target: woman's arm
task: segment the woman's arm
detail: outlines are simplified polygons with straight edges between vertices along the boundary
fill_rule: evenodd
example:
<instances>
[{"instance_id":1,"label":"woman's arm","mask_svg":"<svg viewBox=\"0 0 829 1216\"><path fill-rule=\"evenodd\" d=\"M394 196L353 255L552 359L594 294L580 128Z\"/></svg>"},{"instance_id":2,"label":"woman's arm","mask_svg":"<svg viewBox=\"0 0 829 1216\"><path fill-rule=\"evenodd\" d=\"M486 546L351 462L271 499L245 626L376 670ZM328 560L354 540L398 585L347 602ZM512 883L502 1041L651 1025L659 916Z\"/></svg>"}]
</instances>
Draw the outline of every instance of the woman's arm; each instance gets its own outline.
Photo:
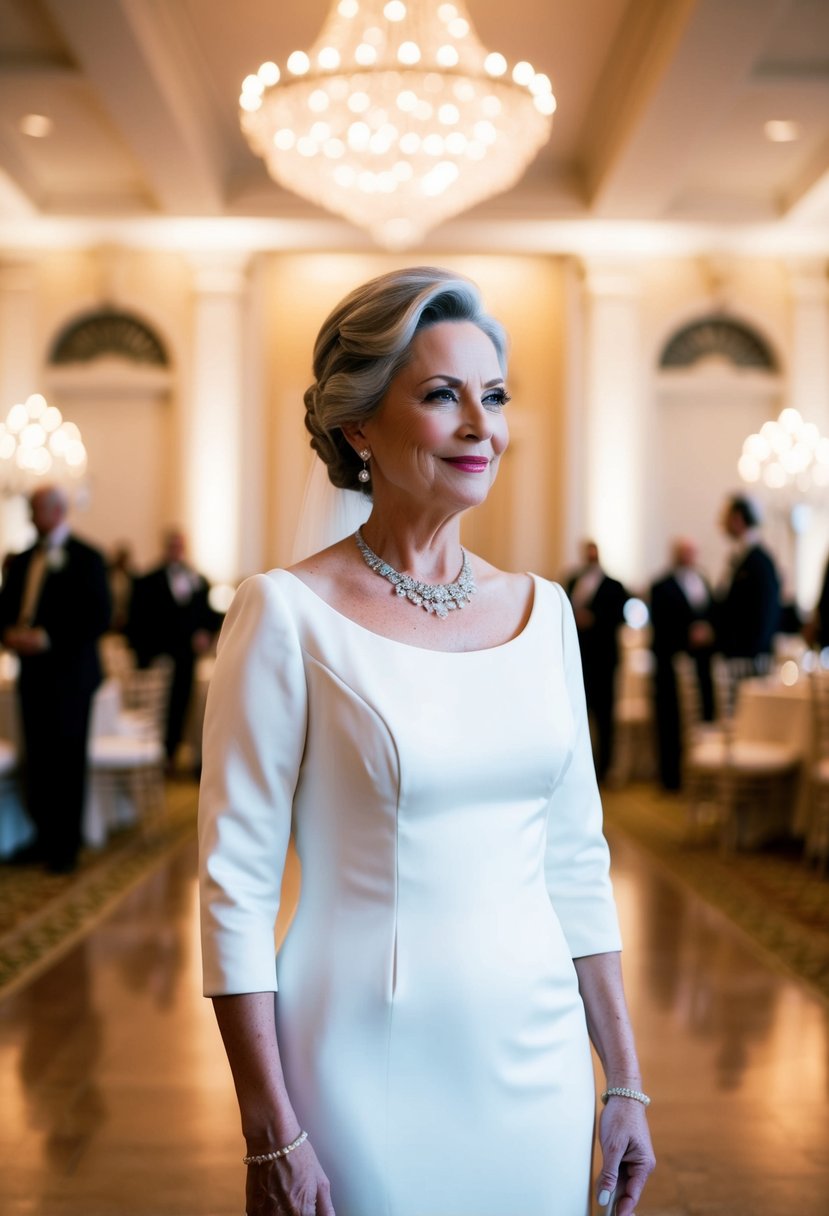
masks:
<instances>
[{"instance_id":1,"label":"woman's arm","mask_svg":"<svg viewBox=\"0 0 829 1216\"><path fill-rule=\"evenodd\" d=\"M641 1092L641 1074L624 994L619 953L612 952L581 957L574 960L591 1040L603 1066L607 1087L625 1087ZM618 1216L632 1216L647 1179L656 1164L647 1123L645 1105L635 1099L611 1095L601 1115L598 1132L604 1161L597 1186L600 1206L605 1204L618 1186Z\"/></svg>"},{"instance_id":2,"label":"woman's arm","mask_svg":"<svg viewBox=\"0 0 829 1216\"><path fill-rule=\"evenodd\" d=\"M302 1131L285 1087L275 1027L274 992L258 992L214 997L213 1004L234 1080L248 1154L260 1155L288 1146ZM246 1216L305 1216L308 1212L321 1216L334 1216L327 1179L320 1165L310 1141L306 1140L289 1154L273 1161L249 1165L246 1190Z\"/></svg>"}]
</instances>

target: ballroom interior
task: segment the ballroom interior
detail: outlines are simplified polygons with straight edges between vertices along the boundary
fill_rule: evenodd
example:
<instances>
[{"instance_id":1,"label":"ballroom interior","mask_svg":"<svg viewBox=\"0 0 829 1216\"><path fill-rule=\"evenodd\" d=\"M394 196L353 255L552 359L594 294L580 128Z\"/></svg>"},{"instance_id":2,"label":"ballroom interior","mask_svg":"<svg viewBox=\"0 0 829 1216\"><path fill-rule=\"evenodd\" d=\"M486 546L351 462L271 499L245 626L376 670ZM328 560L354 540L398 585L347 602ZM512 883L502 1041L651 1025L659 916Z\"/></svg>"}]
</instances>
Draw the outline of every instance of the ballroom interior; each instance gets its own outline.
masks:
<instances>
[{"instance_id":1,"label":"ballroom interior","mask_svg":"<svg viewBox=\"0 0 829 1216\"><path fill-rule=\"evenodd\" d=\"M277 182L243 134L242 81L316 44L331 0L0 0L0 420L37 393L79 429L86 452L83 476L69 480L73 529L107 553L127 543L138 571L155 564L166 527L182 528L193 564L225 598L248 575L289 564L312 456L302 418L315 335L334 303L367 278L406 265L448 266L473 279L510 336L510 445L491 496L463 525L464 543L496 565L559 580L576 565L584 538L596 540L605 569L643 601L678 536L694 539L705 574L716 584L729 557L720 514L727 495L745 491L758 502L787 601L804 622L814 610L829 555L829 4L824 0L513 0L470 0L453 8L485 47L548 78L556 101L550 133L513 178L484 147L488 192L409 241L383 242L369 222L378 193L364 196L365 228ZM717 841L687 844L684 803L656 807L639 719L618 727L621 771L608 793L609 835L624 936L626 981L649 1093L658 1166L638 1216L791 1216L829 1210L829 980L826 872L787 846L795 902L807 899L826 953L819 983L774 951L772 917L755 932L744 910L763 903L764 859L724 855ZM165 793L174 829L151 863L105 862L119 877L40 960L0 986L0 1080L6 1112L0 1128L0 1208L12 1216L231 1216L242 1209L239 1118L210 1007L200 994L192 816L196 783L179 779ZM807 754L813 731L804 648L788 638L778 656L800 689L764 716L760 740L805 739L793 824L802 836L811 803ZM809 471L777 480L746 464L744 442L785 410L796 410L814 436ZM0 553L17 553L33 539L25 496L39 481L12 460L0 432ZM641 843L657 812L670 818L661 850ZM709 893L714 868L735 879L730 905ZM631 706L645 703L647 670L633 658ZM42 899L74 908L79 883L46 889ZM630 653L647 650L647 629L634 612L628 628Z\"/></svg>"}]
</instances>

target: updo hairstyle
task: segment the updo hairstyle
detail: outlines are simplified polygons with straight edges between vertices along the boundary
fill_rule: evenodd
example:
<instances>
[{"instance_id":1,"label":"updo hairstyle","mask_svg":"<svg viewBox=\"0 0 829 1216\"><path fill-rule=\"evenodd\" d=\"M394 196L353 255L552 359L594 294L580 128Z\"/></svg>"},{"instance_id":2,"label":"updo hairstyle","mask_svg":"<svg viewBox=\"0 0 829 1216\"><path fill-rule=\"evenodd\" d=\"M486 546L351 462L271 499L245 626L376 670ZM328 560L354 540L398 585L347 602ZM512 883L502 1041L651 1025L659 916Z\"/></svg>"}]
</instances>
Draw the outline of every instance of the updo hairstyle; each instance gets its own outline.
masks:
<instances>
[{"instance_id":1,"label":"updo hairstyle","mask_svg":"<svg viewBox=\"0 0 829 1216\"><path fill-rule=\"evenodd\" d=\"M392 380L408 362L413 339L420 330L445 321L467 321L474 324L492 340L502 371L506 372L507 337L501 325L485 312L477 286L471 281L441 268L417 267L390 272L365 283L346 296L323 323L314 348L313 365L315 381L304 394L306 427L312 436L311 445L326 465L330 481L337 487L370 493L370 488L357 480L362 463L343 433L342 426L359 425L375 414Z\"/></svg>"}]
</instances>

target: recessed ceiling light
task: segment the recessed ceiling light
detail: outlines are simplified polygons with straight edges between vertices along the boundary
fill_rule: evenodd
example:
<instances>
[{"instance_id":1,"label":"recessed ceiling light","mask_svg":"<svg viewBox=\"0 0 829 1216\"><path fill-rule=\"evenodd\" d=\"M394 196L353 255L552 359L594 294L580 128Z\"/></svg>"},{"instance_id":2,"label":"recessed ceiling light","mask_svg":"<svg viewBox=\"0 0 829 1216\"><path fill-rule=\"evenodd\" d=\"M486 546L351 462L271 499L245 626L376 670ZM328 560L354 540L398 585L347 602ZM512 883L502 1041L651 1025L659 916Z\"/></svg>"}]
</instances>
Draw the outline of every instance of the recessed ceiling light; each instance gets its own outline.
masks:
<instances>
[{"instance_id":1,"label":"recessed ceiling light","mask_svg":"<svg viewBox=\"0 0 829 1216\"><path fill-rule=\"evenodd\" d=\"M773 142L793 142L800 138L801 128L798 122L790 120L770 120L765 123L764 130L767 139Z\"/></svg>"},{"instance_id":2,"label":"recessed ceiling light","mask_svg":"<svg viewBox=\"0 0 829 1216\"><path fill-rule=\"evenodd\" d=\"M47 116L40 114L32 113L24 116L20 122L20 129L22 133L33 138L45 138L52 132L53 126L52 120Z\"/></svg>"}]
</instances>

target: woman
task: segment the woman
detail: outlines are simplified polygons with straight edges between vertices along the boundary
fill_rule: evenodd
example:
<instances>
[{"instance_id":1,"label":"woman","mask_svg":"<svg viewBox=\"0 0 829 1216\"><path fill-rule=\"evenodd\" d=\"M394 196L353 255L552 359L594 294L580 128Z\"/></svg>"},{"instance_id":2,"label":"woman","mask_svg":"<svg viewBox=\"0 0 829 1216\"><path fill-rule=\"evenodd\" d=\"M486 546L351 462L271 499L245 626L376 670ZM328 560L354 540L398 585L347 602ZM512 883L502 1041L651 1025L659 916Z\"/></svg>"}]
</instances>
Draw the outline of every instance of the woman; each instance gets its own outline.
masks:
<instances>
[{"instance_id":1,"label":"woman","mask_svg":"<svg viewBox=\"0 0 829 1216\"><path fill-rule=\"evenodd\" d=\"M289 569L251 578L240 588L225 625L207 709L200 818L205 973L234 1076L248 1150L247 1213L257 1216L586 1216L595 1102L588 1032L605 1067L608 1090L600 1131L604 1157L597 1198L606 1205L619 1177L619 1216L630 1216L653 1163L638 1068L619 975L619 942L589 743L575 629L562 591L537 577L502 572L459 546L459 517L486 498L507 444L505 335L483 311L475 286L446 271L419 267L382 276L349 295L324 323L314 351L315 382L305 395L307 427L334 486L370 492L371 512L362 529ZM274 969L273 930L283 863L291 831L302 863L302 891L294 921Z\"/></svg>"}]
</instances>

